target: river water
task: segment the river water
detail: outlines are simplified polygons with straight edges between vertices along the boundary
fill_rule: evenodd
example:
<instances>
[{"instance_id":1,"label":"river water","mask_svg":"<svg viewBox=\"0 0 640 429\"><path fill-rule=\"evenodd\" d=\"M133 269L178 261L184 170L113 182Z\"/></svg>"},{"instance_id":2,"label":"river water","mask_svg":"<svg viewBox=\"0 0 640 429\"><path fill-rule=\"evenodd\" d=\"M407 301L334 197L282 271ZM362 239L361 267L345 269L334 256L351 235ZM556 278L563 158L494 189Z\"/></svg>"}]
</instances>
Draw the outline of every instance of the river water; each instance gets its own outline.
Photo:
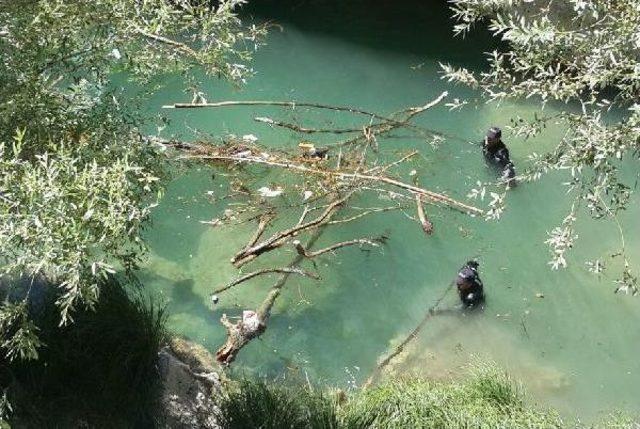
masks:
<instances>
[{"instance_id":1,"label":"river water","mask_svg":"<svg viewBox=\"0 0 640 429\"><path fill-rule=\"evenodd\" d=\"M324 383L345 388L361 384L379 359L419 322L427 308L440 296L464 261L477 256L488 297L484 312L468 315L455 311L431 319L413 346L397 360L391 370L399 374L418 374L438 378L455 377L463 366L477 358L494 360L523 382L535 403L558 408L564 415L592 418L613 407L640 412L640 330L639 298L613 293L620 265L614 261L602 277L588 272L585 261L609 256L620 248L620 237L615 223L593 221L582 211L577 224L578 242L568 255L569 268L553 272L548 265L547 231L560 224L571 205L558 173L534 183L521 185L509 193L506 212L498 222L486 221L443 209L428 208L436 233L426 239L419 226L402 213L390 212L325 232L317 245L384 232L390 237L387 247L367 253L351 247L319 260L320 283L295 277L287 284L265 334L242 351L234 367L241 372ZM438 61L479 68L492 40L481 31L464 40L453 38L445 6L420 2L304 2L293 7L265 1L247 11L247 17L278 22L252 64L258 73L241 90L212 79L205 87L210 100L241 99L294 100L353 106L386 114L410 106L421 105L448 89L451 99L474 97L470 90L450 86L438 78ZM225 338L225 331L218 321L222 313L237 317L243 309L255 308L276 278L258 278L225 292L215 307L208 298L212 290L239 275L229 260L254 231L255 224L214 229L198 221L220 217L228 202L212 203L210 193L218 195L225 187L225 177L203 166L183 169L170 184L146 234L152 250L142 274L144 284L168 302L171 328L215 351ZM506 125L515 114L532 115L534 104L471 105L452 113L442 105L422 116L416 123L451 136L435 147L423 139L400 135L380 142L381 151L390 157L414 147L423 156L396 172L401 179L411 181L407 171L416 168L420 185L464 200L477 181L491 181L495 174L485 166L476 144L490 125ZM265 145L291 146L308 137L254 123L253 116L268 116L316 127L336 122L361 124L363 119L317 111L246 107L217 110L170 111L171 125L165 132L191 137L195 128L210 133L255 134ZM504 136L517 166L524 169L529 154L551 148L562 131L550 129L544 136L530 141ZM620 215L631 261L640 263L638 201L635 196L628 211ZM152 111L169 102L191 100L175 79L151 101ZM279 172L257 179L251 186L287 184ZM286 249L274 260L283 265L294 257L293 249ZM442 306L453 309L458 302L451 292ZM375 197L358 203L376 204ZM292 222L299 212L289 214Z\"/></svg>"}]
</instances>

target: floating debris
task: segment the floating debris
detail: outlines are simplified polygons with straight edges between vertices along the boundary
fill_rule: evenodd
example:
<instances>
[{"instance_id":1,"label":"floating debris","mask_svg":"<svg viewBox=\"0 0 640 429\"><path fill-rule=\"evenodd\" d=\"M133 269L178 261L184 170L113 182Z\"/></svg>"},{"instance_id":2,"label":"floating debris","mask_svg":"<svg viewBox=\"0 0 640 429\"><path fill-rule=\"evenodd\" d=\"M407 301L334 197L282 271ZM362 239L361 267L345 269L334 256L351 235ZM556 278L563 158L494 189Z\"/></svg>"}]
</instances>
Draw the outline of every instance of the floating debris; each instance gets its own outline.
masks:
<instances>
[{"instance_id":1,"label":"floating debris","mask_svg":"<svg viewBox=\"0 0 640 429\"><path fill-rule=\"evenodd\" d=\"M242 140L246 142L253 143L254 143L258 141L258 138L254 135L252 134L242 135Z\"/></svg>"},{"instance_id":2,"label":"floating debris","mask_svg":"<svg viewBox=\"0 0 640 429\"><path fill-rule=\"evenodd\" d=\"M280 187L279 187L275 189L271 189L267 187L262 187L257 190L257 192L263 197L268 197L266 198L276 197L282 194L284 190Z\"/></svg>"}]
</instances>

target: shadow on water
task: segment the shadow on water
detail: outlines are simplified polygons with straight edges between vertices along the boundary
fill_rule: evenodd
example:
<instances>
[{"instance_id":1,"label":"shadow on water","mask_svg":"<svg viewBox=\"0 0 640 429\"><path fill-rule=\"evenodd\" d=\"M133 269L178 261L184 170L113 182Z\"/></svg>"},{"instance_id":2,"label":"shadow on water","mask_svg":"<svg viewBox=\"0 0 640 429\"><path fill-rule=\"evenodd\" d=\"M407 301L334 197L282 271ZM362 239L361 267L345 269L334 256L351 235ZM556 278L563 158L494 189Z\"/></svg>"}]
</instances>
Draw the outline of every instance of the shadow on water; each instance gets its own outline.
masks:
<instances>
[{"instance_id":1,"label":"shadow on water","mask_svg":"<svg viewBox=\"0 0 640 429\"><path fill-rule=\"evenodd\" d=\"M389 0L258 0L252 2L243 9L243 14L282 25L285 29L294 26L305 32L337 38L344 42L358 44L372 49L392 51L396 53L409 54L446 61L454 61L469 65L476 64L482 61L484 52L491 51L497 46L497 42L484 30L475 30L465 38L452 38L452 13L446 0L411 0L405 1Z\"/></svg>"}]
</instances>

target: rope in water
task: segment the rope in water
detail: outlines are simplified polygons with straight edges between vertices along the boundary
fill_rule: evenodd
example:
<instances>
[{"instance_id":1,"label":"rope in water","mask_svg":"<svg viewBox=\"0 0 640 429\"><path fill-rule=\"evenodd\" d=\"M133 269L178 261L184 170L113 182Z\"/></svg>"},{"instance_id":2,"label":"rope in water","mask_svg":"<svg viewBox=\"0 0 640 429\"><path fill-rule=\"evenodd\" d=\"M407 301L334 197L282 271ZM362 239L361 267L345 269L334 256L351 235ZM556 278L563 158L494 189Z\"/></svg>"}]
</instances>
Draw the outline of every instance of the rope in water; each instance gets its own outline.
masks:
<instances>
[{"instance_id":1,"label":"rope in water","mask_svg":"<svg viewBox=\"0 0 640 429\"><path fill-rule=\"evenodd\" d=\"M393 352L384 359L378 364L364 384L362 389L367 389L373 382L386 366L388 366L393 359L403 351L407 344L411 342L419 333L430 318L434 315L437 308L448 294L454 284L452 281L444 292L428 310L420 322L399 345L395 348Z\"/></svg>"}]
</instances>

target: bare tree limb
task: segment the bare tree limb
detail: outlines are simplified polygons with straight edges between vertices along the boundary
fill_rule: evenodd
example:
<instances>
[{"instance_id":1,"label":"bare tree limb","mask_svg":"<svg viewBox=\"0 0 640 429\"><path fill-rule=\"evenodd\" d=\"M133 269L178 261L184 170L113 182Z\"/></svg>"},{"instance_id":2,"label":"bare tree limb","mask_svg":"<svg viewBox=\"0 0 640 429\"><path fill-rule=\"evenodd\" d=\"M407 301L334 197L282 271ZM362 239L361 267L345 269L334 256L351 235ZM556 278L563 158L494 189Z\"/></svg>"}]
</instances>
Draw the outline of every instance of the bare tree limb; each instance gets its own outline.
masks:
<instances>
[{"instance_id":1,"label":"bare tree limb","mask_svg":"<svg viewBox=\"0 0 640 429\"><path fill-rule=\"evenodd\" d=\"M266 329L268 321L270 317L273 306L280 295L282 289L289 278L290 273L283 273L279 280L271 287L267 296L256 312L259 322L258 329L248 330L241 320L235 324L229 322L226 314L222 316L221 322L227 331L227 338L225 342L216 352L216 359L220 364L228 365L234 361L241 349L253 339L261 335ZM318 228L313 233L307 242L306 246L311 248L323 232L323 228ZM288 268L294 268L304 259L302 255L296 255Z\"/></svg>"},{"instance_id":2,"label":"bare tree limb","mask_svg":"<svg viewBox=\"0 0 640 429\"><path fill-rule=\"evenodd\" d=\"M321 255L325 253L331 252L340 248L355 245L361 245L366 244L375 247L379 247L387 238L383 236L377 238L371 239L357 239L346 241L340 242L319 250L315 251L310 251L304 248L301 243L297 240L293 243L295 247L298 254L303 256L306 258L313 258Z\"/></svg>"},{"instance_id":3,"label":"bare tree limb","mask_svg":"<svg viewBox=\"0 0 640 429\"><path fill-rule=\"evenodd\" d=\"M238 106L274 106L289 107L293 109L297 107L306 107L347 112L367 116L385 122L396 123L401 124L398 120L374 113L355 108L343 106L333 106L316 103L288 101L245 100L247 101L225 101L209 103L177 103L162 106L163 109L209 108L216 108Z\"/></svg>"},{"instance_id":4,"label":"bare tree limb","mask_svg":"<svg viewBox=\"0 0 640 429\"><path fill-rule=\"evenodd\" d=\"M273 273L299 274L305 277L309 277L319 281L320 278L317 274L306 271L296 267L284 267L282 268L268 268L259 270L252 272L240 277L225 285L214 290L212 294L216 295L253 278L261 275Z\"/></svg>"},{"instance_id":5,"label":"bare tree limb","mask_svg":"<svg viewBox=\"0 0 640 429\"><path fill-rule=\"evenodd\" d=\"M333 176L344 179L349 178L381 182L419 194L430 200L444 205L465 213L476 215L481 215L485 212L479 208L465 204L450 197L393 179L388 177L328 170L322 170L292 163L293 162L270 161L262 158L252 157L243 157L220 155L196 155L194 156L186 155L179 157L183 159L199 159L222 160L249 163L263 164L288 169L326 176Z\"/></svg>"},{"instance_id":6,"label":"bare tree limb","mask_svg":"<svg viewBox=\"0 0 640 429\"><path fill-rule=\"evenodd\" d=\"M439 306L452 288L453 282L448 285L448 286L444 292L427 311L419 323L390 354L379 363L363 385L363 389L367 388L372 384L375 379L394 358L399 355L410 342L415 339L431 317L435 315Z\"/></svg>"},{"instance_id":7,"label":"bare tree limb","mask_svg":"<svg viewBox=\"0 0 640 429\"><path fill-rule=\"evenodd\" d=\"M403 162L411 158L419 153L418 151L412 151L412 152L403 157L396 161L391 163L384 166L377 166L370 169L365 172L368 174L374 172L378 174L385 172L392 167L402 163Z\"/></svg>"},{"instance_id":8,"label":"bare tree limb","mask_svg":"<svg viewBox=\"0 0 640 429\"><path fill-rule=\"evenodd\" d=\"M418 217L420 221L423 230L427 235L431 235L433 232L433 225L429 219L426 216L422 202L421 196L418 194L416 194L416 201Z\"/></svg>"},{"instance_id":9,"label":"bare tree limb","mask_svg":"<svg viewBox=\"0 0 640 429\"><path fill-rule=\"evenodd\" d=\"M254 120L258 122L264 123L272 126L276 126L286 128L294 131L308 134L317 133L345 134L346 133L362 132L361 128L328 129L308 128L302 127L295 124L288 123L277 121L267 117L255 117Z\"/></svg>"},{"instance_id":10,"label":"bare tree limb","mask_svg":"<svg viewBox=\"0 0 640 429\"><path fill-rule=\"evenodd\" d=\"M332 225L346 223L357 220L370 214L394 210L399 210L403 208L399 206L391 206L387 207L371 209L350 217L342 219L339 219L327 222L327 225Z\"/></svg>"},{"instance_id":11,"label":"bare tree limb","mask_svg":"<svg viewBox=\"0 0 640 429\"><path fill-rule=\"evenodd\" d=\"M262 235L273 218L273 215L270 213L261 215L257 228L253 235L243 249L234 256L239 257L245 250L255 245Z\"/></svg>"},{"instance_id":12,"label":"bare tree limb","mask_svg":"<svg viewBox=\"0 0 640 429\"><path fill-rule=\"evenodd\" d=\"M261 254L281 246L287 239L296 235L302 231L315 228L327 222L331 215L352 196L355 191L350 191L342 197L334 200L316 219L302 224L298 224L293 227L276 233L269 238L260 243L245 249L232 259L232 263L238 267L254 259Z\"/></svg>"}]
</instances>

